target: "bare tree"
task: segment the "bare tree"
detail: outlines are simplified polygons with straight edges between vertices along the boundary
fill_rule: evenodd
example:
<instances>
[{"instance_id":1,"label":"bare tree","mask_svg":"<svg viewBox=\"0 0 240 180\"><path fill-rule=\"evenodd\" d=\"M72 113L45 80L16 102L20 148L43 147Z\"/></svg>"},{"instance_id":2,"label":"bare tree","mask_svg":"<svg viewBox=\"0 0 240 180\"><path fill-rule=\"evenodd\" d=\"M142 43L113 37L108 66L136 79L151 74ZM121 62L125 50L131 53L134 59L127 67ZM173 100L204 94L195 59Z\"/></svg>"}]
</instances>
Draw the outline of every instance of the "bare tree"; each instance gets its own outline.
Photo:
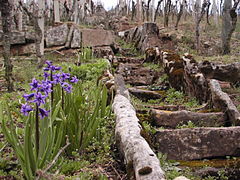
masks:
<instances>
[{"instance_id":1,"label":"bare tree","mask_svg":"<svg viewBox=\"0 0 240 180\"><path fill-rule=\"evenodd\" d=\"M177 15L177 19L175 27L175 30L178 30L178 25L180 21L183 14L184 4L187 2L184 0L183 1L180 5L180 9L178 14Z\"/></svg>"},{"instance_id":2,"label":"bare tree","mask_svg":"<svg viewBox=\"0 0 240 180\"><path fill-rule=\"evenodd\" d=\"M218 7L216 3L216 0L213 0L212 10L214 18L215 25L219 26L218 25Z\"/></svg>"},{"instance_id":3,"label":"bare tree","mask_svg":"<svg viewBox=\"0 0 240 180\"><path fill-rule=\"evenodd\" d=\"M169 21L169 16L171 9L171 0L167 0L167 1L164 8L164 27L168 27Z\"/></svg>"},{"instance_id":4,"label":"bare tree","mask_svg":"<svg viewBox=\"0 0 240 180\"><path fill-rule=\"evenodd\" d=\"M133 20L136 15L136 2L135 4L134 0L132 0L132 14L131 18L132 22Z\"/></svg>"},{"instance_id":5,"label":"bare tree","mask_svg":"<svg viewBox=\"0 0 240 180\"><path fill-rule=\"evenodd\" d=\"M60 22L60 9L59 0L55 0L53 1L54 3L54 22L56 23Z\"/></svg>"},{"instance_id":6,"label":"bare tree","mask_svg":"<svg viewBox=\"0 0 240 180\"><path fill-rule=\"evenodd\" d=\"M196 18L195 31L195 47L197 50L198 52L200 49L200 23L206 11L206 8L208 4L207 0L204 0L202 4L201 11L199 11L199 2L196 1L195 8L196 13L195 18Z\"/></svg>"},{"instance_id":7,"label":"bare tree","mask_svg":"<svg viewBox=\"0 0 240 180\"><path fill-rule=\"evenodd\" d=\"M154 22L156 22L156 19L159 12L160 6L163 1L164 0L159 0L157 6L154 16Z\"/></svg>"},{"instance_id":8,"label":"bare tree","mask_svg":"<svg viewBox=\"0 0 240 180\"><path fill-rule=\"evenodd\" d=\"M38 60L39 67L41 67L43 64L43 58L42 60L44 53L44 14L45 4L44 0L39 0L38 3L39 3L38 6L35 2L31 2L32 12L30 7L29 9L25 4L23 4L20 0L19 3L20 5L27 14L29 17L33 22L35 33L35 41L36 53Z\"/></svg>"},{"instance_id":9,"label":"bare tree","mask_svg":"<svg viewBox=\"0 0 240 180\"><path fill-rule=\"evenodd\" d=\"M211 6L210 0L207 0L206 14L206 16L207 24L210 25L209 17L210 9L210 4Z\"/></svg>"},{"instance_id":10,"label":"bare tree","mask_svg":"<svg viewBox=\"0 0 240 180\"><path fill-rule=\"evenodd\" d=\"M222 54L229 54L230 52L230 42L232 34L234 31L236 27L237 20L237 16L236 9L240 1L240 0L234 0L234 4L232 7L232 1L230 0L224 0L223 9L222 27Z\"/></svg>"},{"instance_id":11,"label":"bare tree","mask_svg":"<svg viewBox=\"0 0 240 180\"><path fill-rule=\"evenodd\" d=\"M11 55L10 50L11 44L10 46L11 34L12 15L12 11L13 5L11 0L0 0L0 5L1 3L0 9L2 17L3 36L3 46L4 52L3 52L5 71L5 77L7 84L7 88L9 92L12 92L13 90L13 81L12 74L13 66L11 60Z\"/></svg>"},{"instance_id":12,"label":"bare tree","mask_svg":"<svg viewBox=\"0 0 240 180\"><path fill-rule=\"evenodd\" d=\"M147 13L146 17L147 15L147 21L149 21L150 11L150 4L151 0L148 0L147 2L146 15Z\"/></svg>"}]
</instances>

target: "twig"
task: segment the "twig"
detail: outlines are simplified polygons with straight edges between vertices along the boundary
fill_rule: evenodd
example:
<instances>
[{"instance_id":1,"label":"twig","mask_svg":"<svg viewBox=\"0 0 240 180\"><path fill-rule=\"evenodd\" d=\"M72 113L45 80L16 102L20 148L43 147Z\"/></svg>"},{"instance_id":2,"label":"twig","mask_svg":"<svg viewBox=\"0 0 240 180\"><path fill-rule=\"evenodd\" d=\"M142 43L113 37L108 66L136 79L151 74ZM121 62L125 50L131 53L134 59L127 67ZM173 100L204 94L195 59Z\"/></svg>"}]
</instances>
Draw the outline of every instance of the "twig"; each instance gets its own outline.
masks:
<instances>
[{"instance_id":1,"label":"twig","mask_svg":"<svg viewBox=\"0 0 240 180\"><path fill-rule=\"evenodd\" d=\"M111 162L110 164L111 166L114 171L117 175L119 179L122 179L121 176L117 171L112 164Z\"/></svg>"},{"instance_id":2,"label":"twig","mask_svg":"<svg viewBox=\"0 0 240 180\"><path fill-rule=\"evenodd\" d=\"M66 145L60 149L60 150L54 158L53 160L49 165L43 172L46 173L56 162L61 153L70 145L69 140L67 137L66 144Z\"/></svg>"},{"instance_id":3,"label":"twig","mask_svg":"<svg viewBox=\"0 0 240 180\"><path fill-rule=\"evenodd\" d=\"M69 140L67 137L66 144L66 145L60 149L56 156L55 156L53 160L48 166L45 170L43 170L41 174L46 174L46 173L50 168L51 170L51 168L56 162L61 153L70 145ZM39 180L40 178L40 176L37 176L39 177L35 180Z\"/></svg>"}]
</instances>

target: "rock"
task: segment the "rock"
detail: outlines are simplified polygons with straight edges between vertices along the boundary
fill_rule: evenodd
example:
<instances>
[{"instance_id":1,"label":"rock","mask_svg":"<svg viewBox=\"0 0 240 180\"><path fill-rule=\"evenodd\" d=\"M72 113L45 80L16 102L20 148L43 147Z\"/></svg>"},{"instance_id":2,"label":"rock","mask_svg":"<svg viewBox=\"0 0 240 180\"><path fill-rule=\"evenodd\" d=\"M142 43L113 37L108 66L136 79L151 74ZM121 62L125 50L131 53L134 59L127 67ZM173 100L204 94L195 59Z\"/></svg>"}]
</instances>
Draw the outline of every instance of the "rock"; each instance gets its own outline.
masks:
<instances>
[{"instance_id":1,"label":"rock","mask_svg":"<svg viewBox=\"0 0 240 180\"><path fill-rule=\"evenodd\" d=\"M145 61L144 60L143 58L135 58L123 57L119 57L115 56L112 61L113 66L115 67L119 66L120 63L124 63L125 65L125 63L136 64L141 64Z\"/></svg>"},{"instance_id":2,"label":"rock","mask_svg":"<svg viewBox=\"0 0 240 180\"><path fill-rule=\"evenodd\" d=\"M198 126L205 127L220 127L225 125L225 118L224 113L220 112L216 113L200 113L192 112L184 110L180 111L168 111L152 109L150 112L152 119L152 123L157 126L159 127L164 126L162 127L175 128L179 125L182 125L187 124L190 120L194 125Z\"/></svg>"},{"instance_id":3,"label":"rock","mask_svg":"<svg viewBox=\"0 0 240 180\"><path fill-rule=\"evenodd\" d=\"M164 130L158 131L155 135L155 142L157 145L156 149L162 153L167 154L168 159L183 160L187 161L190 160L202 159L209 158L231 156L236 156L236 157L240 156L240 127L228 127L226 128L197 128L189 129L191 128L184 129L168 130Z\"/></svg>"},{"instance_id":4,"label":"rock","mask_svg":"<svg viewBox=\"0 0 240 180\"><path fill-rule=\"evenodd\" d=\"M14 31L12 33L11 31L10 41L11 45L16 45L25 44L26 42L25 38L25 34L24 32ZM3 33L4 32L0 31L0 45L2 45L3 39Z\"/></svg>"},{"instance_id":5,"label":"rock","mask_svg":"<svg viewBox=\"0 0 240 180\"><path fill-rule=\"evenodd\" d=\"M158 93L154 91L147 90L135 88L128 88L129 92L138 98L143 100L146 101L147 101L151 99L159 99L163 97Z\"/></svg>"},{"instance_id":6,"label":"rock","mask_svg":"<svg viewBox=\"0 0 240 180\"><path fill-rule=\"evenodd\" d=\"M114 35L112 31L109 31L101 29L81 29L82 35L82 42L84 47L88 47L89 46L93 47L100 46L109 46L113 44L114 44L115 39Z\"/></svg>"},{"instance_id":7,"label":"rock","mask_svg":"<svg viewBox=\"0 0 240 180\"><path fill-rule=\"evenodd\" d=\"M46 43L46 45L47 47L58 46L64 45L66 42L66 41L68 34L69 29L67 24L63 24L58 26L52 27L46 31L45 37Z\"/></svg>"},{"instance_id":8,"label":"rock","mask_svg":"<svg viewBox=\"0 0 240 180\"><path fill-rule=\"evenodd\" d=\"M82 37L81 32L78 28L75 28L73 32L73 37L71 43L71 48L80 48L81 46Z\"/></svg>"},{"instance_id":9,"label":"rock","mask_svg":"<svg viewBox=\"0 0 240 180\"><path fill-rule=\"evenodd\" d=\"M180 176L173 179L176 180L191 180L189 179L184 176Z\"/></svg>"}]
</instances>

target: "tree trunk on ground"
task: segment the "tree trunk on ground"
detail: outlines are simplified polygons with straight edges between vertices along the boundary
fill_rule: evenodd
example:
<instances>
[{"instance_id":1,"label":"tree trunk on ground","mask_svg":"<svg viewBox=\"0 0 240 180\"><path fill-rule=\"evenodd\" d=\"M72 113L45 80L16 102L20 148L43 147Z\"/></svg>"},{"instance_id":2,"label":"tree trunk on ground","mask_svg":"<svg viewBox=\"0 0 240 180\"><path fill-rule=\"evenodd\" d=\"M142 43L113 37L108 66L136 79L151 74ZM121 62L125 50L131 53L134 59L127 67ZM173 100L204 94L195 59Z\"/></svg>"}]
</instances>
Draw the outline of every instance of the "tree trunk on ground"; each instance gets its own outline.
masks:
<instances>
[{"instance_id":1,"label":"tree trunk on ground","mask_svg":"<svg viewBox=\"0 0 240 180\"><path fill-rule=\"evenodd\" d=\"M59 23L60 21L60 11L59 13L60 8L59 4L59 0L54 0L54 21L55 23Z\"/></svg>"},{"instance_id":2,"label":"tree trunk on ground","mask_svg":"<svg viewBox=\"0 0 240 180\"><path fill-rule=\"evenodd\" d=\"M240 124L240 113L236 107L227 93L223 92L218 81L214 79L211 79L209 83L209 85L211 92L211 97L212 102L215 107L220 109L221 111L226 113L228 117L228 125L234 125L239 126Z\"/></svg>"},{"instance_id":3,"label":"tree trunk on ground","mask_svg":"<svg viewBox=\"0 0 240 180\"><path fill-rule=\"evenodd\" d=\"M13 83L12 74L13 66L11 62L11 55L10 50L11 44L10 46L11 34L12 15L12 9L13 5L11 1L9 0L0 0L0 5L1 3L0 9L2 17L3 36L3 46L4 52L3 52L5 71L5 80L6 78L8 92L12 92L13 90Z\"/></svg>"},{"instance_id":4,"label":"tree trunk on ground","mask_svg":"<svg viewBox=\"0 0 240 180\"><path fill-rule=\"evenodd\" d=\"M115 135L117 144L119 148L121 155L123 155L125 164L126 164L128 176L129 175L129 179L133 178L137 180L165 180L165 176L162 170L158 159L146 141L141 135L143 131L139 123L139 120L136 115L136 112L130 101L129 93L124 84L124 80L121 76L117 75L115 78L116 94L113 105L112 105L116 120Z\"/></svg>"},{"instance_id":5,"label":"tree trunk on ground","mask_svg":"<svg viewBox=\"0 0 240 180\"><path fill-rule=\"evenodd\" d=\"M234 31L236 27L237 20L237 16L236 9L240 1L240 0L235 0L233 7L232 6L232 1L228 0L225 0L223 6L223 10L222 27L222 54L229 54L230 52L230 42L232 34Z\"/></svg>"},{"instance_id":6,"label":"tree trunk on ground","mask_svg":"<svg viewBox=\"0 0 240 180\"><path fill-rule=\"evenodd\" d=\"M180 5L180 9L178 15L177 14L177 19L175 27L175 30L178 30L178 25L180 21L183 14L184 3L181 3Z\"/></svg>"},{"instance_id":7,"label":"tree trunk on ground","mask_svg":"<svg viewBox=\"0 0 240 180\"><path fill-rule=\"evenodd\" d=\"M168 111L152 109L150 112L152 123L153 124L158 127L175 128L177 128L177 126L186 125L190 122L192 122L195 126L206 127L218 127L225 126L225 122L226 118L223 112L203 113L193 112L184 110L178 111Z\"/></svg>"}]
</instances>

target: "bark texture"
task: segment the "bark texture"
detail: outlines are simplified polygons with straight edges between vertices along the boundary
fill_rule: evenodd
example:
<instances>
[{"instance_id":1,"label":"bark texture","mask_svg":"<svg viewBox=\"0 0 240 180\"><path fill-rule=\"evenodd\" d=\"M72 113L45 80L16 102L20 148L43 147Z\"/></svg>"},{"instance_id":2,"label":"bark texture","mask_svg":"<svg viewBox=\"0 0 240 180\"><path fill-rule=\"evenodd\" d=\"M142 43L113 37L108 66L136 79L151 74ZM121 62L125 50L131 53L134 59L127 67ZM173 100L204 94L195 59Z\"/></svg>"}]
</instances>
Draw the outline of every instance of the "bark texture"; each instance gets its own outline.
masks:
<instances>
[{"instance_id":1,"label":"bark texture","mask_svg":"<svg viewBox=\"0 0 240 180\"><path fill-rule=\"evenodd\" d=\"M119 147L120 151L124 158L128 173L134 172L135 178L137 180L155 180L153 179L164 180L165 176L160 166L159 160L149 146L145 139L141 135L142 128L139 123L139 119L137 118L135 109L130 102L128 90L124 86L124 79L120 76L116 76L115 79L116 93L117 93L114 99L113 108L114 113L116 117L116 129L115 127L116 140Z\"/></svg>"},{"instance_id":2,"label":"bark texture","mask_svg":"<svg viewBox=\"0 0 240 180\"><path fill-rule=\"evenodd\" d=\"M191 128L172 130L162 130L157 132L155 136L156 140L158 144L157 150L165 154L166 153L169 159L182 160L186 161L187 160L192 160L208 158L212 158L229 156L233 156L237 157L240 156L240 127L228 127L226 128L195 128L189 129Z\"/></svg>"},{"instance_id":3,"label":"bark texture","mask_svg":"<svg viewBox=\"0 0 240 180\"><path fill-rule=\"evenodd\" d=\"M196 126L205 127L217 127L224 126L225 124L225 117L224 113L221 112L217 113L202 113L192 112L184 110L180 111L166 111L153 109L150 113L152 118L152 123L157 126L159 127L164 126L162 127L175 128L179 125L183 125L186 124L190 121L196 125Z\"/></svg>"},{"instance_id":4,"label":"bark texture","mask_svg":"<svg viewBox=\"0 0 240 180\"><path fill-rule=\"evenodd\" d=\"M223 92L220 86L220 85L217 80L212 79L209 83L209 86L211 90L212 102L215 107L220 109L222 112L226 112L226 113L228 117L229 125L240 125L240 114L236 107L230 98L227 93Z\"/></svg>"},{"instance_id":5,"label":"bark texture","mask_svg":"<svg viewBox=\"0 0 240 180\"><path fill-rule=\"evenodd\" d=\"M11 1L9 0L0 0L0 5L1 3L0 9L2 17L3 36L3 46L4 52L3 52L5 71L5 77L7 84L7 88L9 92L12 92L13 90L13 83L12 74L13 66L11 60L10 48L11 34L12 15L12 11L13 5Z\"/></svg>"}]
</instances>

